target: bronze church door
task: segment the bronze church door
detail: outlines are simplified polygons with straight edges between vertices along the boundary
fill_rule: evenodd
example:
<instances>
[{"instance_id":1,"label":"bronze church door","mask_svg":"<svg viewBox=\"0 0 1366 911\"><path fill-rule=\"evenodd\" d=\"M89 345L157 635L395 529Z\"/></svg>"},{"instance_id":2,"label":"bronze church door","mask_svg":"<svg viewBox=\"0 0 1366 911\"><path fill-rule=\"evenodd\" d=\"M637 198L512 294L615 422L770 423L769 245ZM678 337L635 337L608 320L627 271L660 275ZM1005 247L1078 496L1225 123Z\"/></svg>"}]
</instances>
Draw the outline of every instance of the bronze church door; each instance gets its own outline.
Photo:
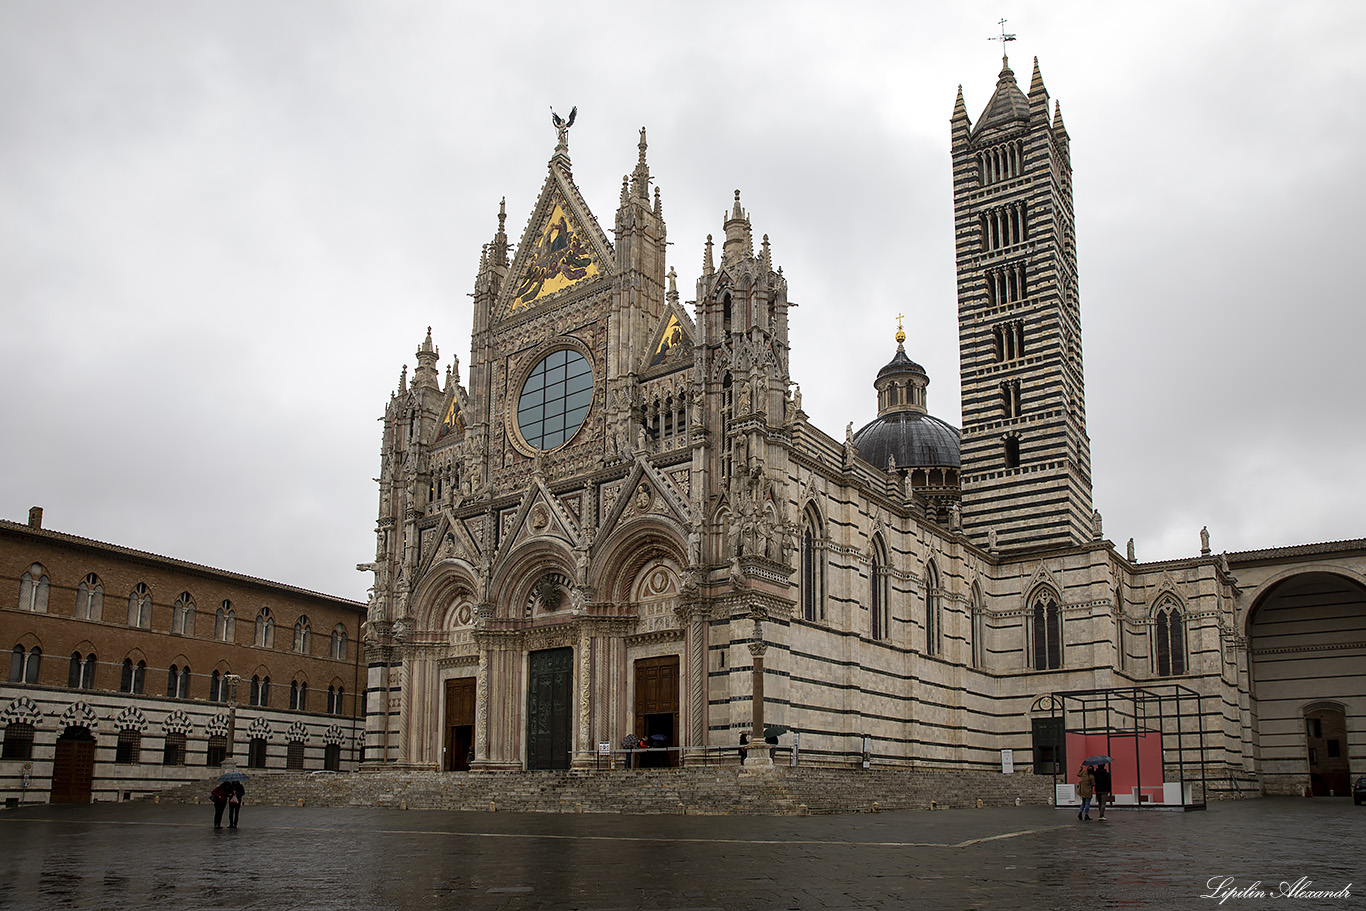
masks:
<instances>
[{"instance_id":1,"label":"bronze church door","mask_svg":"<svg viewBox=\"0 0 1366 911\"><path fill-rule=\"evenodd\" d=\"M69 727L56 742L50 799L50 803L87 803L91 802L95 753L95 741L89 730L83 727Z\"/></svg>"},{"instance_id":2,"label":"bronze church door","mask_svg":"<svg viewBox=\"0 0 1366 911\"><path fill-rule=\"evenodd\" d=\"M445 712L446 722L444 746L444 767L446 771L468 771L474 747L475 700L475 677L446 680L445 692Z\"/></svg>"},{"instance_id":3,"label":"bronze church door","mask_svg":"<svg viewBox=\"0 0 1366 911\"><path fill-rule=\"evenodd\" d=\"M677 747L679 724L679 656L664 656L659 658L642 659L635 662L635 707L636 735L653 747ZM678 766L678 752L664 754L644 754L641 764L647 766Z\"/></svg>"},{"instance_id":4,"label":"bronze church door","mask_svg":"<svg viewBox=\"0 0 1366 911\"><path fill-rule=\"evenodd\" d=\"M529 685L527 701L527 769L566 769L570 767L573 648L561 648L529 653Z\"/></svg>"}]
</instances>

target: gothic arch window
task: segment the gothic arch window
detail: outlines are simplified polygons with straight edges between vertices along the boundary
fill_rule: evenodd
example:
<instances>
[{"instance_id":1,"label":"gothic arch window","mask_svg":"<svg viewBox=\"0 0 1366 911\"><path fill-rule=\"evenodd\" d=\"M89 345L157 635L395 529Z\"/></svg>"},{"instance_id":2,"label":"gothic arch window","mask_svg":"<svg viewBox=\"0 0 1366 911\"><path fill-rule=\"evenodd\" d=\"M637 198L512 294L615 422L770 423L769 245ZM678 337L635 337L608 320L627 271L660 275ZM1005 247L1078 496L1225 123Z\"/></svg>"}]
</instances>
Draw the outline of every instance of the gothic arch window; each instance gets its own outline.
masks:
<instances>
[{"instance_id":1,"label":"gothic arch window","mask_svg":"<svg viewBox=\"0 0 1366 911\"><path fill-rule=\"evenodd\" d=\"M1186 673L1186 661L1184 619L1178 603L1172 598L1166 598L1157 608L1154 615L1154 671L1159 676L1174 676Z\"/></svg>"},{"instance_id":2,"label":"gothic arch window","mask_svg":"<svg viewBox=\"0 0 1366 911\"><path fill-rule=\"evenodd\" d=\"M1000 382L1002 410L1003 418L1010 419L1021 417L1021 402L1020 383L1018 379L1004 381Z\"/></svg>"},{"instance_id":3,"label":"gothic arch window","mask_svg":"<svg viewBox=\"0 0 1366 911\"><path fill-rule=\"evenodd\" d=\"M311 626L307 617L303 616L298 619L294 626L293 648L296 653L308 654L311 647Z\"/></svg>"},{"instance_id":4,"label":"gothic arch window","mask_svg":"<svg viewBox=\"0 0 1366 911\"><path fill-rule=\"evenodd\" d=\"M343 711L344 688L339 685L329 685L328 689L327 706L327 714L341 715Z\"/></svg>"},{"instance_id":5,"label":"gothic arch window","mask_svg":"<svg viewBox=\"0 0 1366 911\"><path fill-rule=\"evenodd\" d=\"M290 710L307 711L307 682L296 679L291 681L290 692L290 702L289 706Z\"/></svg>"},{"instance_id":6,"label":"gothic arch window","mask_svg":"<svg viewBox=\"0 0 1366 911\"><path fill-rule=\"evenodd\" d=\"M269 700L270 680L269 676L252 675L249 701L251 706L269 706Z\"/></svg>"},{"instance_id":7,"label":"gothic arch window","mask_svg":"<svg viewBox=\"0 0 1366 911\"><path fill-rule=\"evenodd\" d=\"M888 598L888 563L884 546L880 537L874 536L872 543L872 557L870 571L870 596L869 600L870 628L870 637L875 640L887 640L890 636L890 622Z\"/></svg>"},{"instance_id":8,"label":"gothic arch window","mask_svg":"<svg viewBox=\"0 0 1366 911\"><path fill-rule=\"evenodd\" d=\"M1003 442L1005 467L1008 469L1019 468L1021 459L1020 450L1020 442L1018 437L1012 434L1005 437Z\"/></svg>"},{"instance_id":9,"label":"gothic arch window","mask_svg":"<svg viewBox=\"0 0 1366 911\"><path fill-rule=\"evenodd\" d=\"M802 520L800 550L800 579L802 614L804 621L825 620L825 551L822 545L823 537L820 515L813 505L804 511Z\"/></svg>"},{"instance_id":10,"label":"gothic arch window","mask_svg":"<svg viewBox=\"0 0 1366 911\"><path fill-rule=\"evenodd\" d=\"M235 638L235 612L230 600L224 600L216 612L214 637L216 641L232 642Z\"/></svg>"},{"instance_id":11,"label":"gothic arch window","mask_svg":"<svg viewBox=\"0 0 1366 911\"><path fill-rule=\"evenodd\" d=\"M330 657L335 660L346 660L347 656L347 636L344 624L338 623L331 633L330 642Z\"/></svg>"},{"instance_id":12,"label":"gothic arch window","mask_svg":"<svg viewBox=\"0 0 1366 911\"><path fill-rule=\"evenodd\" d=\"M145 583L139 582L129 594L127 626L146 629L150 628L152 602L149 590Z\"/></svg>"},{"instance_id":13,"label":"gothic arch window","mask_svg":"<svg viewBox=\"0 0 1366 911\"><path fill-rule=\"evenodd\" d=\"M986 666L986 615L983 596L979 585L974 581L971 590L972 629L971 653L973 666L981 668Z\"/></svg>"},{"instance_id":14,"label":"gothic arch window","mask_svg":"<svg viewBox=\"0 0 1366 911\"><path fill-rule=\"evenodd\" d=\"M12 652L9 682L35 684L39 682L42 652L41 647L35 646L27 650L21 645L16 645Z\"/></svg>"},{"instance_id":15,"label":"gothic arch window","mask_svg":"<svg viewBox=\"0 0 1366 911\"><path fill-rule=\"evenodd\" d=\"M189 592L182 592L173 605L173 617L172 632L177 635L192 636L194 632L195 606L193 599Z\"/></svg>"},{"instance_id":16,"label":"gothic arch window","mask_svg":"<svg viewBox=\"0 0 1366 911\"><path fill-rule=\"evenodd\" d=\"M167 687L167 696L174 698L189 698L190 670L187 664L182 668L172 664L168 670Z\"/></svg>"},{"instance_id":17,"label":"gothic arch window","mask_svg":"<svg viewBox=\"0 0 1366 911\"><path fill-rule=\"evenodd\" d=\"M211 675L210 680L210 689L209 700L212 702L221 702L226 701L227 695L227 687L225 679L218 670L214 670Z\"/></svg>"},{"instance_id":18,"label":"gothic arch window","mask_svg":"<svg viewBox=\"0 0 1366 911\"><path fill-rule=\"evenodd\" d=\"M140 694L144 692L146 668L146 661L140 660L134 663L131 657L123 661L120 687L120 691L125 693Z\"/></svg>"},{"instance_id":19,"label":"gothic arch window","mask_svg":"<svg viewBox=\"0 0 1366 911\"><path fill-rule=\"evenodd\" d=\"M94 652L85 657L78 651L72 653L69 666L68 687L72 689L92 689L94 685L94 677L97 661Z\"/></svg>"},{"instance_id":20,"label":"gothic arch window","mask_svg":"<svg viewBox=\"0 0 1366 911\"><path fill-rule=\"evenodd\" d=\"M734 393L733 380L730 373L726 372L722 378L720 398L721 436L721 474L723 481L729 479L732 473L733 444L731 439L729 430L734 414Z\"/></svg>"},{"instance_id":21,"label":"gothic arch window","mask_svg":"<svg viewBox=\"0 0 1366 911\"><path fill-rule=\"evenodd\" d=\"M76 618L97 621L102 618L102 608L104 589L99 577L95 573L90 573L77 585Z\"/></svg>"},{"instance_id":22,"label":"gothic arch window","mask_svg":"<svg viewBox=\"0 0 1366 911\"><path fill-rule=\"evenodd\" d=\"M273 648L275 623L270 609L266 607L260 610L255 621L254 642L257 647Z\"/></svg>"},{"instance_id":23,"label":"gothic arch window","mask_svg":"<svg viewBox=\"0 0 1366 911\"><path fill-rule=\"evenodd\" d=\"M42 613L47 611L48 598L50 586L50 581L43 566L35 562L21 575L18 607L22 610Z\"/></svg>"},{"instance_id":24,"label":"gothic arch window","mask_svg":"<svg viewBox=\"0 0 1366 911\"><path fill-rule=\"evenodd\" d=\"M1036 670L1054 670L1062 667L1062 617L1056 594L1047 589L1035 595L1031 603L1030 616L1032 666Z\"/></svg>"},{"instance_id":25,"label":"gothic arch window","mask_svg":"<svg viewBox=\"0 0 1366 911\"><path fill-rule=\"evenodd\" d=\"M931 560L927 566L926 573L925 618L926 654L937 655L942 652L943 629L941 578L935 562Z\"/></svg>"}]
</instances>

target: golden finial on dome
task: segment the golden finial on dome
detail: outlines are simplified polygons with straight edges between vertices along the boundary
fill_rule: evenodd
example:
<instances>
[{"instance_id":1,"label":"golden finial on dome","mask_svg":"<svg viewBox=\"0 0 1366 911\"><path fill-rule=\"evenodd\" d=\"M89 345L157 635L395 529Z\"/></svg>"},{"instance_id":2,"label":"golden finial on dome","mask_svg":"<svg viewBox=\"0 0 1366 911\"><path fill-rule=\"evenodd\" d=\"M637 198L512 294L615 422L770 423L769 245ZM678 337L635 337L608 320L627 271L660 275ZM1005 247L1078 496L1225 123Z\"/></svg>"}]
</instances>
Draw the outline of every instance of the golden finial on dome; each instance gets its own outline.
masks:
<instances>
[{"instance_id":1,"label":"golden finial on dome","mask_svg":"<svg viewBox=\"0 0 1366 911\"><path fill-rule=\"evenodd\" d=\"M906 336L902 328L903 315L899 313L897 314L898 324L898 329L895 338L899 346L904 343Z\"/></svg>"}]
</instances>

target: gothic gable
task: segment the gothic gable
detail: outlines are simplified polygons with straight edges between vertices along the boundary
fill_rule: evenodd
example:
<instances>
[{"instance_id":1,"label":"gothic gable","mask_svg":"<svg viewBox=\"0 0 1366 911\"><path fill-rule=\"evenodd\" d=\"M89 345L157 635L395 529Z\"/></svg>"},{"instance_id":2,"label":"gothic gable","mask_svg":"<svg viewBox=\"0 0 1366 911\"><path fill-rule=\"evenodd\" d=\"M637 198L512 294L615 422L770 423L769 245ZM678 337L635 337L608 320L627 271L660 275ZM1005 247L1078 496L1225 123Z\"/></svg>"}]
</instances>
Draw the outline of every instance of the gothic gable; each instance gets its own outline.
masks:
<instances>
[{"instance_id":1,"label":"gothic gable","mask_svg":"<svg viewBox=\"0 0 1366 911\"><path fill-rule=\"evenodd\" d=\"M695 328L690 317L681 305L671 302L667 307L655 331L640 371L642 379L649 379L692 366Z\"/></svg>"},{"instance_id":2,"label":"gothic gable","mask_svg":"<svg viewBox=\"0 0 1366 911\"><path fill-rule=\"evenodd\" d=\"M501 319L515 316L528 308L591 286L613 274L613 260L610 243L574 184L566 168L552 161L548 177L519 244L508 277L501 290L496 311Z\"/></svg>"},{"instance_id":3,"label":"gothic gable","mask_svg":"<svg viewBox=\"0 0 1366 911\"><path fill-rule=\"evenodd\" d=\"M505 526L500 548L504 554L509 553L524 541L534 538L554 537L562 539L572 546L582 544L582 536L578 525L558 497L552 495L538 476L524 496L522 502Z\"/></svg>"},{"instance_id":4,"label":"gothic gable","mask_svg":"<svg viewBox=\"0 0 1366 911\"><path fill-rule=\"evenodd\" d=\"M679 490L675 483L642 458L637 458L635 467L612 499L601 526L603 534L598 537L602 540L623 521L640 516L653 515L669 519L686 528L692 521L692 509L686 493Z\"/></svg>"},{"instance_id":5,"label":"gothic gable","mask_svg":"<svg viewBox=\"0 0 1366 911\"><path fill-rule=\"evenodd\" d=\"M463 436L466 428L465 409L465 398L460 387L452 383L452 388L443 407L442 416L438 425L434 442L438 443L452 436L458 437Z\"/></svg>"}]
</instances>

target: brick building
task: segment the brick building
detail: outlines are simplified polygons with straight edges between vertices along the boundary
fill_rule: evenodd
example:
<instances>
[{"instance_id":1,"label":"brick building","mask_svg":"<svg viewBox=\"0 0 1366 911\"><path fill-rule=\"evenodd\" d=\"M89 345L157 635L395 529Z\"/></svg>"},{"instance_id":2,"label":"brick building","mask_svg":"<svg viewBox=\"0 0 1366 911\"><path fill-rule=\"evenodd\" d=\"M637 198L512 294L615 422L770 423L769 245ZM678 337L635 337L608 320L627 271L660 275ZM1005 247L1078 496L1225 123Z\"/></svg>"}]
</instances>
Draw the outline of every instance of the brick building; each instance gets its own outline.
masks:
<instances>
[{"instance_id":1,"label":"brick building","mask_svg":"<svg viewBox=\"0 0 1366 911\"><path fill-rule=\"evenodd\" d=\"M1366 540L1219 555L1204 538L1188 559L1145 564L1107 539L1092 503L1069 134L1036 65L1026 93L1007 64L975 124L959 91L951 117L964 429L933 418L928 374L898 345L870 380L880 404L876 421L836 438L809 423L789 363L787 281L736 194L716 243L699 243L694 299L682 302L667 247L660 188L653 187L643 129L608 237L572 179L567 122L557 119L558 141L519 244L510 242L503 208L476 275L468 386L454 362L442 374L430 331L385 409L376 554L366 637L369 689L367 760L417 768L534 769L592 765L597 746L643 735L689 751L718 747L775 725L799 732L804 762L839 764L866 751L872 765L997 770L1010 749L1018 770L1049 772L1065 763L1066 692L1148 690L1189 694L1179 737L1169 716L1076 721L1084 727L1146 726L1191 752L1214 787L1289 792L1336 788L1366 763Z\"/></svg>"},{"instance_id":2,"label":"brick building","mask_svg":"<svg viewBox=\"0 0 1366 911\"><path fill-rule=\"evenodd\" d=\"M7 681L0 685L0 791L7 801L78 801L119 799L200 777L230 754L240 766L268 769L353 769L359 761L363 679L360 642L364 606L351 601L42 528L42 509L34 508L27 524L0 520L0 640L11 651Z\"/></svg>"}]
</instances>

